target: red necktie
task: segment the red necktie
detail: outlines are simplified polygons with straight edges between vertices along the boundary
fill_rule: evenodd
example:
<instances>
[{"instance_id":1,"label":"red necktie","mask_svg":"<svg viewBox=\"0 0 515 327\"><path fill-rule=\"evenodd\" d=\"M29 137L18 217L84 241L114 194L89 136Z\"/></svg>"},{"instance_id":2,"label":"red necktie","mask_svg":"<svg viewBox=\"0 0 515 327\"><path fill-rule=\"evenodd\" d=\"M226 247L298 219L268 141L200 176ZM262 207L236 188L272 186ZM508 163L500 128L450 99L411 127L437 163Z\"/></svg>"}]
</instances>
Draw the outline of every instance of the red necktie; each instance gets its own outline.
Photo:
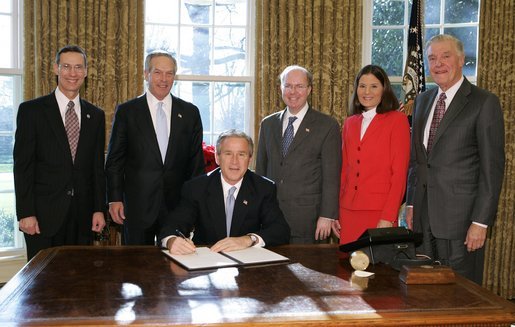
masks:
<instances>
[{"instance_id":1,"label":"red necktie","mask_svg":"<svg viewBox=\"0 0 515 327\"><path fill-rule=\"evenodd\" d=\"M79 137L80 131L80 127L78 117L74 109L74 101L69 101L65 115L65 127L72 157L72 161L74 161L76 153Z\"/></svg>"},{"instance_id":2,"label":"red necktie","mask_svg":"<svg viewBox=\"0 0 515 327\"><path fill-rule=\"evenodd\" d=\"M438 128L441 121L442 120L445 113L445 101L446 97L445 93L441 93L441 94L436 104L436 106L434 112L432 121L430 127L429 135L427 145L427 150L428 154L431 151L434 139Z\"/></svg>"}]
</instances>

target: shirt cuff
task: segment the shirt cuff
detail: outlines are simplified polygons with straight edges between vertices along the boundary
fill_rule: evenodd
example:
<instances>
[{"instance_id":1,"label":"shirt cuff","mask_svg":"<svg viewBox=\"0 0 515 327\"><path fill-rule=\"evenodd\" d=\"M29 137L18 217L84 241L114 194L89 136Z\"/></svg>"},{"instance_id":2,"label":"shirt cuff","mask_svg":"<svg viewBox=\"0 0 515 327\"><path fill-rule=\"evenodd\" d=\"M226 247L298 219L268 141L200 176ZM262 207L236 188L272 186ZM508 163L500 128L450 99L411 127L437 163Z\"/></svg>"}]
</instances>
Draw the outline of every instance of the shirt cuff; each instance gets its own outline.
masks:
<instances>
[{"instance_id":1,"label":"shirt cuff","mask_svg":"<svg viewBox=\"0 0 515 327\"><path fill-rule=\"evenodd\" d=\"M265 243L263 239L257 234L253 233L250 233L246 235L253 235L257 237L258 238L258 242L256 244L255 243L253 247L264 247L265 245Z\"/></svg>"},{"instance_id":2,"label":"shirt cuff","mask_svg":"<svg viewBox=\"0 0 515 327\"><path fill-rule=\"evenodd\" d=\"M169 239L177 237L176 235L171 235L162 239L161 245L163 248L167 248L167 243Z\"/></svg>"},{"instance_id":3,"label":"shirt cuff","mask_svg":"<svg viewBox=\"0 0 515 327\"><path fill-rule=\"evenodd\" d=\"M482 224L483 223L473 222L475 221L471 222L476 225L480 226L484 228L488 228L488 225Z\"/></svg>"}]
</instances>

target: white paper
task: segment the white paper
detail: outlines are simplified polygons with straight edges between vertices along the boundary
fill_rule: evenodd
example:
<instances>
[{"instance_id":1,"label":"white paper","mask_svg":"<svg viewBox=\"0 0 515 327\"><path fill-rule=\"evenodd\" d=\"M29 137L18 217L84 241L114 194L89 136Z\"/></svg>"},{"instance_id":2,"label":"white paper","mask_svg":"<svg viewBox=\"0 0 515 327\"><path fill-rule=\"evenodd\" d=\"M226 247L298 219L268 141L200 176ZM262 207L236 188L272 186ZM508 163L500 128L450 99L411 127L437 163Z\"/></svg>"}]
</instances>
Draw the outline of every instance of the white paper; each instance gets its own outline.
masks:
<instances>
[{"instance_id":1,"label":"white paper","mask_svg":"<svg viewBox=\"0 0 515 327\"><path fill-rule=\"evenodd\" d=\"M176 255L172 254L167 250L162 250L162 252L189 270L203 269L218 268L222 267L235 266L239 264L231 259L219 253L211 251L208 247L196 247L196 253L184 255Z\"/></svg>"},{"instance_id":2,"label":"white paper","mask_svg":"<svg viewBox=\"0 0 515 327\"><path fill-rule=\"evenodd\" d=\"M241 250L234 251L228 252L224 252L224 254L244 264L248 264L265 263L273 262L288 261L288 258L267 249L259 247L251 247Z\"/></svg>"}]
</instances>

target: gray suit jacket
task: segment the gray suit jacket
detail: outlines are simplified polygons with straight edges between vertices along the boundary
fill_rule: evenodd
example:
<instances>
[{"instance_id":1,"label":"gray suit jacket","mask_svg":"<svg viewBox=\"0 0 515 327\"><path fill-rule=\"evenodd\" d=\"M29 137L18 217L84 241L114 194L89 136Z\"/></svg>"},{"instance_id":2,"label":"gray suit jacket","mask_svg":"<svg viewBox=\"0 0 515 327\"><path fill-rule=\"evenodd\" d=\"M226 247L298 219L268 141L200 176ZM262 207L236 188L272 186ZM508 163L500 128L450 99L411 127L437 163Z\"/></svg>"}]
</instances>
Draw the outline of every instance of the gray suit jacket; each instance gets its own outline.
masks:
<instances>
[{"instance_id":1,"label":"gray suit jacket","mask_svg":"<svg viewBox=\"0 0 515 327\"><path fill-rule=\"evenodd\" d=\"M341 139L339 125L335 119L310 107L301 123L287 154L283 159L281 152L282 134L282 121L285 110L273 114L263 119L260 129L256 165L257 174L265 176L276 182L278 193L279 204L291 229L291 243L313 243L315 234L317 220L319 216L337 219L339 207L339 195L341 164Z\"/></svg>"},{"instance_id":2,"label":"gray suit jacket","mask_svg":"<svg viewBox=\"0 0 515 327\"><path fill-rule=\"evenodd\" d=\"M430 89L416 97L413 118L412 145L407 194L407 202L414 205L414 229L420 232L423 201L427 201L428 215L432 234L437 238L450 239L465 239L467 231L472 221L492 226L495 217L504 173L504 132L503 115L498 97L491 93L475 86L465 79L448 108L441 122L434 140L432 150L428 155L423 144L424 129L439 88Z\"/></svg>"}]
</instances>

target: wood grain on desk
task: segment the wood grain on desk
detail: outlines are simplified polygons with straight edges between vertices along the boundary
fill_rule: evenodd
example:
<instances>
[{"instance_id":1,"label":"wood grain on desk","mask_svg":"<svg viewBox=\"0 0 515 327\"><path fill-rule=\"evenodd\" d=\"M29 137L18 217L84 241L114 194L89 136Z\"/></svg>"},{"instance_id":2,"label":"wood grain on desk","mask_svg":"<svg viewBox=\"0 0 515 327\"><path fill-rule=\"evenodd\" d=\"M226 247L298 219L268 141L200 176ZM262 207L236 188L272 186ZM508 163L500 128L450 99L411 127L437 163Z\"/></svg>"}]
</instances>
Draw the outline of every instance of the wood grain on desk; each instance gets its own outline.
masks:
<instances>
[{"instance_id":1,"label":"wood grain on desk","mask_svg":"<svg viewBox=\"0 0 515 327\"><path fill-rule=\"evenodd\" d=\"M370 270L376 273L373 279L354 279L349 263L333 245L291 245L271 249L290 258L290 263L244 268L228 268L206 271L188 272L163 255L157 247L59 247L42 251L0 290L0 325L171 325L175 326L217 324L281 326L300 325L308 326L381 325L385 326L438 325L508 326L515 321L515 305L458 276L456 284L444 285L406 285L399 280L398 272L385 265L377 265Z\"/></svg>"}]
</instances>

